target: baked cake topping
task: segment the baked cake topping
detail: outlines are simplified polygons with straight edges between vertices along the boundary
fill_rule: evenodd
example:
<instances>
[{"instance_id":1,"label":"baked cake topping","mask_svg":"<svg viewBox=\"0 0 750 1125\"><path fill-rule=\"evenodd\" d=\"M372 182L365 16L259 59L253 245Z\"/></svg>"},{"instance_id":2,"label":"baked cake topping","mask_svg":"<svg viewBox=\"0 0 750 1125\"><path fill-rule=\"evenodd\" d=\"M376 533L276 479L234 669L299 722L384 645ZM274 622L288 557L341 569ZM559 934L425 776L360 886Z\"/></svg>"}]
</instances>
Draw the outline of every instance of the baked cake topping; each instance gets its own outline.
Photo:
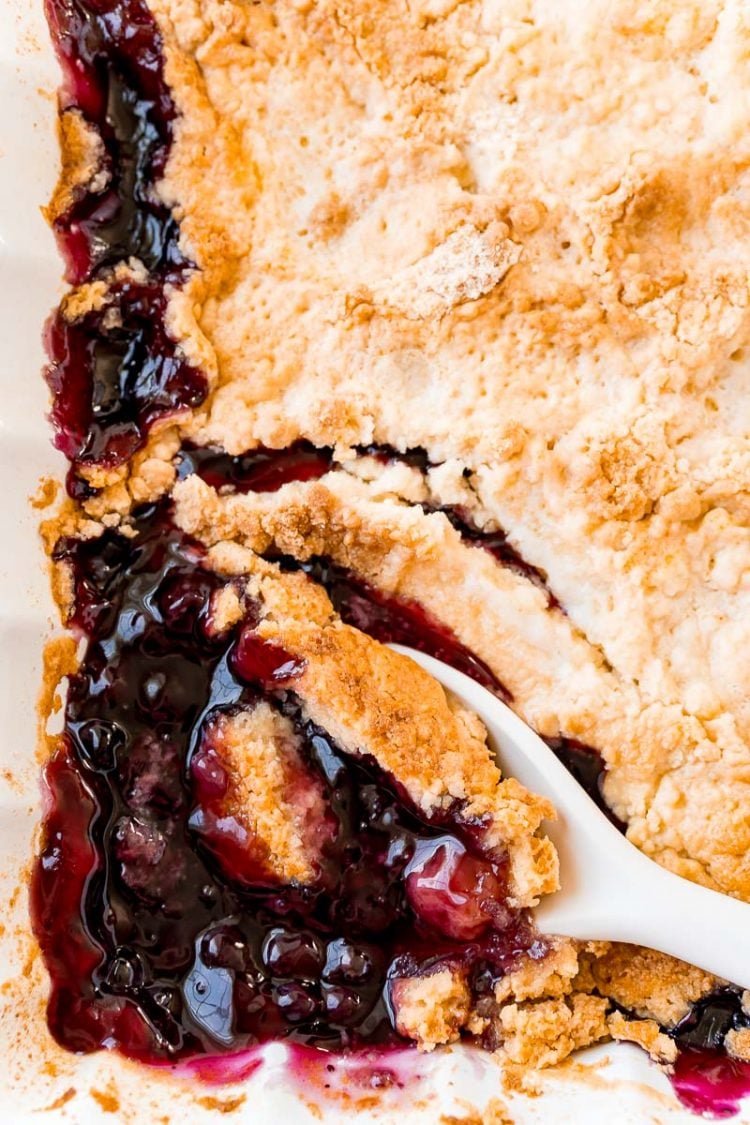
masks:
<instances>
[{"instance_id":1,"label":"baked cake topping","mask_svg":"<svg viewBox=\"0 0 750 1125\"><path fill-rule=\"evenodd\" d=\"M197 807L191 818L191 828L221 857L221 845L229 846L228 867L233 878L239 875L250 884L271 881L307 883L314 880L321 864L320 847L333 832L327 821L323 792L314 775L309 774L300 757L298 736L292 721L262 702L248 710L219 717L208 725L190 766Z\"/></svg>"}]
</instances>

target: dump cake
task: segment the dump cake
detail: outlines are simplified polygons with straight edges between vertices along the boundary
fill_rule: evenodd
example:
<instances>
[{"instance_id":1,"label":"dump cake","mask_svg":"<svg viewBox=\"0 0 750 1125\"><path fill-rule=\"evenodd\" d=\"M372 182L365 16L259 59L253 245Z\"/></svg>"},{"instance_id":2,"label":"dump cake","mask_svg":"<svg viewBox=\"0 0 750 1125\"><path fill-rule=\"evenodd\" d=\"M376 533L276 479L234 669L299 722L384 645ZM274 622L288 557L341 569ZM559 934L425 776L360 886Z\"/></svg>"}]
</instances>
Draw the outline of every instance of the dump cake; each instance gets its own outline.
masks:
<instances>
[{"instance_id":1,"label":"dump cake","mask_svg":"<svg viewBox=\"0 0 750 1125\"><path fill-rule=\"evenodd\" d=\"M61 102L62 179L47 212L66 256L70 288L49 327L49 381L57 443L70 461L67 501L46 529L60 608L84 650L68 689L64 735L47 768L46 838L33 889L36 929L52 975L51 1029L74 1050L110 1044L144 1059L220 1050L279 1035L337 1047L400 1035L430 1047L468 1035L522 1063L547 1064L606 1036L636 1040L667 1066L737 1068L749 1053L747 1003L733 986L647 950L600 943L584 946L534 931L533 904L556 886L555 857L539 826L553 811L495 770L477 720L381 642L398 639L441 656L495 691L541 734L635 845L672 870L725 892L750 898L748 791L748 538L747 225L743 52L750 40L747 14L736 4L589 4L585 11L550 3L245 3L240 0L47 0L65 78Z\"/></svg>"}]
</instances>

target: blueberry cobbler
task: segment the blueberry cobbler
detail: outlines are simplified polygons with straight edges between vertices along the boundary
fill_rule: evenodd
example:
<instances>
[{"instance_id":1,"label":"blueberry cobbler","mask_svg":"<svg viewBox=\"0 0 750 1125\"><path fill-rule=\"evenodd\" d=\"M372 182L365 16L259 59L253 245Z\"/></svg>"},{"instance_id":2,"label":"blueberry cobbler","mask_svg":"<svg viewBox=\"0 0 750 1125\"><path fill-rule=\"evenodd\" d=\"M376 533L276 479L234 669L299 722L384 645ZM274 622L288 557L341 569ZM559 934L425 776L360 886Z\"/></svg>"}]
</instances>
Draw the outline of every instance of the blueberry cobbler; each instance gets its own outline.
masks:
<instances>
[{"instance_id":1,"label":"blueberry cobbler","mask_svg":"<svg viewBox=\"0 0 750 1125\"><path fill-rule=\"evenodd\" d=\"M480 721L388 642L404 642L460 668L506 701L546 741L620 830L657 863L710 887L750 900L750 236L750 134L746 127L750 13L735 0L553 2L457 0L46 0L64 79L60 99L61 179L47 212L65 258L69 288L47 329L51 422L69 465L66 500L43 528L69 645L56 645L48 677L67 675L63 726L46 765L43 835L32 883L33 924L51 980L48 1020L54 1038L75 1052L109 1047L151 1063L229 1052L276 1038L336 1051L411 1041L426 1051L463 1038L525 1066L554 1065L579 1047L609 1038L634 1041L670 1072L683 1099L699 1109L750 1081L750 996L692 967L636 946L576 942L537 932L532 908L559 885L557 858L543 827L555 809L499 771Z\"/></svg>"}]
</instances>

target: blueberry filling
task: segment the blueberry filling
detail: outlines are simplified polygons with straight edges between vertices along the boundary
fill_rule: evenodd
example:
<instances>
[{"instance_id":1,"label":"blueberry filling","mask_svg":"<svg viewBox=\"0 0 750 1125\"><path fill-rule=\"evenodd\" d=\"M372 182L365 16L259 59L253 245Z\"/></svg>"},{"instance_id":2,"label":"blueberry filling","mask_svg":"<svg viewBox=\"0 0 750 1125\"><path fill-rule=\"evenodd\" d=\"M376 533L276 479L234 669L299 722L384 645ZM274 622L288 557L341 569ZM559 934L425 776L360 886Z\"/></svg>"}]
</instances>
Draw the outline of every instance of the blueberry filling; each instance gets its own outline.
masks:
<instances>
[{"instance_id":1,"label":"blueberry filling","mask_svg":"<svg viewBox=\"0 0 750 1125\"><path fill-rule=\"evenodd\" d=\"M715 1049L723 1045L726 1034L731 1030L750 1029L750 1017L743 1009L740 995L736 989L727 988L695 1004L690 1012L674 1029L673 1037L681 1047L695 1049Z\"/></svg>"},{"instance_id":2,"label":"blueberry filling","mask_svg":"<svg viewBox=\"0 0 750 1125\"><path fill-rule=\"evenodd\" d=\"M210 598L219 580L201 567L202 552L171 525L165 503L138 512L133 539L107 531L98 541L60 541L55 557L71 566L74 582L73 628L87 640L81 668L70 680L61 747L48 766L44 842L32 883L33 920L52 977L49 1023L60 1043L80 1052L107 1045L148 1060L233 1049L272 1037L285 1037L330 1048L397 1039L389 1012L390 983L406 971L423 972L442 964L459 964L472 982L498 978L536 937L524 917L506 908L506 858L482 851L482 826L462 822L459 808L431 821L417 814L400 788L371 761L353 759L302 716L292 690L297 669L284 652L252 647L253 625L216 636L211 625ZM324 789L334 829L325 847L323 872L312 885L282 885L270 874L240 872L233 852L196 831L196 809L208 809L222 784L220 773L192 768L208 718L253 706L262 697L294 722L307 769Z\"/></svg>"},{"instance_id":3,"label":"blueberry filling","mask_svg":"<svg viewBox=\"0 0 750 1125\"><path fill-rule=\"evenodd\" d=\"M214 447L201 447L189 444L183 446L178 459L178 478L183 479L192 474L196 474L213 488L243 493L250 491L261 492L275 492L285 484L295 481L301 482L318 479L335 466L332 449L318 448L307 442L300 441L285 449L272 450L261 447L247 454L232 456Z\"/></svg>"},{"instance_id":4,"label":"blueberry filling","mask_svg":"<svg viewBox=\"0 0 750 1125\"><path fill-rule=\"evenodd\" d=\"M64 76L62 106L79 111L97 130L105 149L106 182L95 191L81 191L67 212L56 219L55 228L67 260L69 281L77 285L103 268L135 256L150 271L176 275L188 264L178 249L178 227L168 208L156 198L154 187L164 170L170 146L175 110L163 74L160 34L144 0L47 0L47 14Z\"/></svg>"},{"instance_id":5,"label":"blueberry filling","mask_svg":"<svg viewBox=\"0 0 750 1125\"><path fill-rule=\"evenodd\" d=\"M603 758L597 750L575 739L563 737L545 738L546 743L600 809L620 832L625 832L628 826L619 819L606 802L603 791L606 769Z\"/></svg>"},{"instance_id":6,"label":"blueberry filling","mask_svg":"<svg viewBox=\"0 0 750 1125\"><path fill-rule=\"evenodd\" d=\"M170 211L157 197L155 186L165 170L176 112L164 78L159 31L144 0L47 0L47 15L65 79L60 98L65 112L77 112L96 132L104 146L103 166L89 188L80 187L67 211L53 222L67 262L68 280L77 285L120 263L136 258L149 274L147 282L115 284L112 302L71 324L58 311L47 333L51 364L47 376L53 396L52 419L57 433L56 444L75 465L100 464L111 467L122 463L142 445L153 422L204 401L207 389L206 378L180 357L165 327L166 284L179 284L189 265L178 249L178 227ZM77 498L85 498L86 485L74 470L68 485Z\"/></svg>"},{"instance_id":7,"label":"blueberry filling","mask_svg":"<svg viewBox=\"0 0 750 1125\"><path fill-rule=\"evenodd\" d=\"M117 282L112 288L107 306L90 312L78 321L70 322L59 311L50 322L47 341L50 363L46 374L53 396L52 420L56 431L56 445L74 464L74 470L84 465L116 466L127 460L141 445L154 422L200 404L208 391L205 377L182 357L163 326L166 298L159 282ZM69 475L68 490L80 498L86 498L88 487L75 470Z\"/></svg>"}]
</instances>

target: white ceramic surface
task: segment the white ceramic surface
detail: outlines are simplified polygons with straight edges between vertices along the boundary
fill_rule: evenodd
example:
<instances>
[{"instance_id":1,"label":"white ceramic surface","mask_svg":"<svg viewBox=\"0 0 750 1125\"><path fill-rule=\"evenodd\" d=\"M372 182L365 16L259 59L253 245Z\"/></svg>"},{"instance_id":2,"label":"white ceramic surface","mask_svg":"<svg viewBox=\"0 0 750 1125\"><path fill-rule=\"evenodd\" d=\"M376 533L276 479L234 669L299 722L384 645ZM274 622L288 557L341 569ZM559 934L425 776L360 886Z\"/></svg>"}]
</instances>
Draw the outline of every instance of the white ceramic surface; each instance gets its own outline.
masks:
<instances>
[{"instance_id":1,"label":"white ceramic surface","mask_svg":"<svg viewBox=\"0 0 750 1125\"><path fill-rule=\"evenodd\" d=\"M38 772L35 760L35 704L41 672L41 647L54 625L43 560L36 533L39 516L27 502L42 475L62 472L61 459L53 453L44 416L47 398L42 378L41 324L61 293L59 258L38 209L49 194L55 171L54 91L58 76L42 16L42 0L0 0L0 341L0 481L0 814L0 1049L0 1105L14 1125L36 1122L106 1125L116 1120L145 1125L167 1120L188 1120L192 1125L222 1121L303 1125L316 1121L351 1121L356 1114L340 1103L307 1090L302 1098L283 1065L283 1049L273 1047L258 1074L240 1087L211 1089L128 1064L105 1052L79 1059L56 1048L47 1035L42 1015L46 980L28 938L24 867L28 862L38 810ZM691 1125L696 1119L679 1108L665 1079L636 1048L607 1046L578 1057L579 1065L541 1077L542 1098L502 1095L519 1125L616 1122L625 1125ZM468 1104L479 1107L502 1093L499 1069L489 1058L467 1049L411 1060L420 1075L401 1092L386 1096L377 1110L357 1110L358 1122L399 1121L399 1125L436 1124L443 1112L462 1116ZM220 1113L209 1101L246 1095L232 1114ZM119 1102L119 1113L107 1112L105 1094ZM750 1122L750 1114L733 1120Z\"/></svg>"}]
</instances>

